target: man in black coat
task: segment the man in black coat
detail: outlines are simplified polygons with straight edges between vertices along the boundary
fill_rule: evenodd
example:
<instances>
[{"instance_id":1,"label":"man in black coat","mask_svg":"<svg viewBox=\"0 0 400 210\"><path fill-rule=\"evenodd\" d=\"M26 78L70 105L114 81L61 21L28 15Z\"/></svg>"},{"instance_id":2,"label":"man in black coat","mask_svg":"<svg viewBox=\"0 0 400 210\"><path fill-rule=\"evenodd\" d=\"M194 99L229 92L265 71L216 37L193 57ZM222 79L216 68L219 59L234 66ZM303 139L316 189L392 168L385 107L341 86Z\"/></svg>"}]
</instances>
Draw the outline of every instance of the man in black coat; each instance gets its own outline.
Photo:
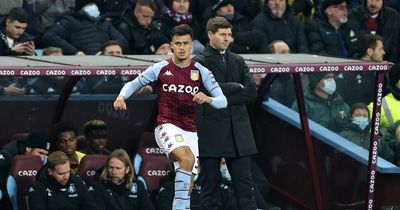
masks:
<instances>
[{"instance_id":1,"label":"man in black coat","mask_svg":"<svg viewBox=\"0 0 400 210\"><path fill-rule=\"evenodd\" d=\"M320 4L321 14L314 16L314 19L305 24L305 31L308 41L311 53L326 55L345 57L352 57L358 48L358 36L348 23L347 0L325 0Z\"/></svg>"},{"instance_id":2,"label":"man in black coat","mask_svg":"<svg viewBox=\"0 0 400 210\"><path fill-rule=\"evenodd\" d=\"M151 0L138 0L135 5L131 8L127 8L123 13L120 23L117 25L117 29L124 35L127 40L129 44L129 54L153 54L164 44L169 43L169 33L168 36L165 27L163 27L162 23L158 21L153 19L157 11L155 3Z\"/></svg>"},{"instance_id":3,"label":"man in black coat","mask_svg":"<svg viewBox=\"0 0 400 210\"><path fill-rule=\"evenodd\" d=\"M308 53L308 47L303 24L292 12L287 0L283 1L273 1L265 0L265 4L264 11L260 12L251 22L253 28L262 32L264 36L264 42L262 46L265 49L273 40L281 40L287 43L291 49L292 53Z\"/></svg>"},{"instance_id":4,"label":"man in black coat","mask_svg":"<svg viewBox=\"0 0 400 210\"><path fill-rule=\"evenodd\" d=\"M209 20L206 29L210 41L202 53L195 57L197 61L211 70L228 100L228 107L224 109L216 110L207 105L200 105L196 111L197 126L198 130L199 142L200 161L204 179L207 180L202 187L202 209L213 209L217 208L215 197L218 188L220 172L219 170L221 157L225 157L229 171L231 172L235 193L239 208L243 210L248 209L256 209L254 193L254 184L251 175L250 155L257 152L246 106L246 103L252 102L256 96L256 87L253 79L243 58L231 52L227 49L232 39L232 26L224 17L216 17Z\"/></svg>"},{"instance_id":5,"label":"man in black coat","mask_svg":"<svg viewBox=\"0 0 400 210\"><path fill-rule=\"evenodd\" d=\"M35 47L33 39L30 35L25 32L27 25L28 19L27 14L23 8L17 7L13 7L10 11L6 18L0 19L0 56L21 55L34 55L35 51Z\"/></svg>"},{"instance_id":6,"label":"man in black coat","mask_svg":"<svg viewBox=\"0 0 400 210\"><path fill-rule=\"evenodd\" d=\"M383 1L379 1L365 0L363 6L361 6L349 13L349 24L355 24L351 27L355 29L357 34L365 34L369 33L379 35L383 38L384 42L384 49L386 53L384 59L393 62L398 62L400 57L399 56L399 41L400 37L399 33L400 27L400 22L397 20L400 18L400 14L393 9L383 5Z\"/></svg>"},{"instance_id":7,"label":"man in black coat","mask_svg":"<svg viewBox=\"0 0 400 210\"><path fill-rule=\"evenodd\" d=\"M92 210L97 209L95 203L82 179L74 175L70 175L70 164L69 159L66 154L60 151L56 151L49 155L47 164L41 168L36 176L36 180L29 189L28 200L30 210L67 210L65 209L74 210Z\"/></svg>"}]
</instances>

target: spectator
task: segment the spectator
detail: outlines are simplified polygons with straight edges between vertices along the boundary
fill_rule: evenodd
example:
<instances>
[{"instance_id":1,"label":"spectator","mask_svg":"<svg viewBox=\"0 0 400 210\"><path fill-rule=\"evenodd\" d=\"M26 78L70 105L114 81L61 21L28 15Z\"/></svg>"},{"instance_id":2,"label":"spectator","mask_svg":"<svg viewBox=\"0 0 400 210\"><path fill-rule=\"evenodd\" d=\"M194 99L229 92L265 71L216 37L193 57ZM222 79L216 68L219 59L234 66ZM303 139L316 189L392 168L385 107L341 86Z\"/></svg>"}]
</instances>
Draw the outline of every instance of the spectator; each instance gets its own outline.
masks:
<instances>
[{"instance_id":1,"label":"spectator","mask_svg":"<svg viewBox=\"0 0 400 210\"><path fill-rule=\"evenodd\" d=\"M66 154L60 151L57 151L50 154L48 159L48 163L40 169L36 176L36 180L29 189L28 199L29 205L29 209L34 210L84 210L97 209L94 202L87 189L82 179L72 174L71 175L69 159Z\"/></svg>"},{"instance_id":2,"label":"spectator","mask_svg":"<svg viewBox=\"0 0 400 210\"><path fill-rule=\"evenodd\" d=\"M173 204L174 208L179 209L190 208L190 194L193 182L193 176L198 173L198 145L197 129L195 119L195 110L197 104L209 104L214 108L219 109L226 108L227 101L213 75L208 69L191 59L190 54L193 46L192 43L193 32L189 25L182 24L173 28L171 45L174 53L172 58L160 62L146 69L141 75L130 82L124 85L114 103L115 110L126 110L127 108L125 100L137 89L151 82L157 82L159 95L158 102L158 115L154 134L158 145L173 162L176 170L175 183L175 195ZM204 87L212 97L206 95L199 89ZM180 91L176 89L177 85L180 87L186 87L184 91ZM189 77L188 72L191 72Z\"/></svg>"},{"instance_id":3,"label":"spectator","mask_svg":"<svg viewBox=\"0 0 400 210\"><path fill-rule=\"evenodd\" d=\"M355 10L349 13L349 19L354 26L351 26L355 31L356 34L365 34L369 33L379 35L383 38L384 42L384 49L386 53L384 59L393 62L399 61L399 38L400 22L396 20L400 19L400 14L393 9L383 5L383 0L365 0L363 6L359 7Z\"/></svg>"},{"instance_id":4,"label":"spectator","mask_svg":"<svg viewBox=\"0 0 400 210\"><path fill-rule=\"evenodd\" d=\"M45 46L53 46L60 47L63 51L65 55L94 55L100 50L103 43L109 40L116 40L122 44L123 48L127 48L127 41L120 32L116 30L112 24L101 17L98 7L95 0L76 0L75 12L71 15L67 16L62 19L54 26L47 31L42 37L42 41Z\"/></svg>"},{"instance_id":5,"label":"spectator","mask_svg":"<svg viewBox=\"0 0 400 210\"><path fill-rule=\"evenodd\" d=\"M390 126L384 134L382 140L380 140L380 143L383 142L390 144L392 149L393 149L394 154L393 163L398 166L400 166L400 121L397 121ZM379 143L378 146L380 145Z\"/></svg>"},{"instance_id":6,"label":"spectator","mask_svg":"<svg viewBox=\"0 0 400 210\"><path fill-rule=\"evenodd\" d=\"M289 47L284 41L280 40L274 40L267 46L268 52L274 54L290 54L290 49Z\"/></svg>"},{"instance_id":7,"label":"spectator","mask_svg":"<svg viewBox=\"0 0 400 210\"><path fill-rule=\"evenodd\" d=\"M52 150L59 150L63 152L67 155L69 159L69 163L71 170L71 174L76 174L79 164L81 160L86 154L77 151L77 142L78 130L75 126L68 122L62 122L55 124L52 128L50 133L51 139L53 143L54 149L52 146Z\"/></svg>"},{"instance_id":8,"label":"spectator","mask_svg":"<svg viewBox=\"0 0 400 210\"><path fill-rule=\"evenodd\" d=\"M55 47L46 47L48 48L44 48L43 51L43 56L63 56L63 52L61 48Z\"/></svg>"},{"instance_id":9,"label":"spectator","mask_svg":"<svg viewBox=\"0 0 400 210\"><path fill-rule=\"evenodd\" d=\"M25 31L27 27L27 15L24 9L19 7L15 7L10 10L7 17L0 19L0 26L1 24L0 33L0 55L8 55L6 56L15 55L34 55L35 51L35 45L33 41L33 37L26 33Z\"/></svg>"},{"instance_id":10,"label":"spectator","mask_svg":"<svg viewBox=\"0 0 400 210\"><path fill-rule=\"evenodd\" d=\"M307 111L308 118L331 130L335 132L339 132L342 128L344 122L349 118L348 114L350 109L348 105L344 101L340 95L336 91L336 84L333 73L325 72L318 73L313 73L308 75L310 83L306 89L304 95L306 111ZM292 109L298 111L297 100L292 105Z\"/></svg>"},{"instance_id":11,"label":"spectator","mask_svg":"<svg viewBox=\"0 0 400 210\"><path fill-rule=\"evenodd\" d=\"M262 45L265 48L274 40L283 40L288 44L290 48L293 53L304 53L308 52L307 40L305 35L303 23L292 13L290 8L287 4L287 0L265 0L265 10L257 15L253 20L251 24L254 29L259 30L263 33L264 37L264 41ZM264 52L267 50L264 48Z\"/></svg>"},{"instance_id":12,"label":"spectator","mask_svg":"<svg viewBox=\"0 0 400 210\"><path fill-rule=\"evenodd\" d=\"M150 210L154 209L143 183L137 180L135 176L130 158L126 151L122 149L117 149L110 154L104 167L97 181L92 183L89 187L89 190L95 201L98 210L128 210L137 209Z\"/></svg>"},{"instance_id":13,"label":"spectator","mask_svg":"<svg viewBox=\"0 0 400 210\"><path fill-rule=\"evenodd\" d=\"M355 52L358 48L358 34L355 34L355 30L351 29L348 23L347 13L347 0L323 0L320 5L321 11L321 15L315 16L313 20L309 21L305 26L305 30L311 53L343 57L352 57Z\"/></svg>"},{"instance_id":14,"label":"spectator","mask_svg":"<svg viewBox=\"0 0 400 210\"><path fill-rule=\"evenodd\" d=\"M123 13L121 21L117 27L120 32L125 36L128 41L129 45L129 54L154 54L160 46L166 43L169 43L169 37L166 33L165 27L158 21L153 19L156 12L156 7L155 3L151 0L138 0L135 6L131 8L127 8Z\"/></svg>"},{"instance_id":15,"label":"spectator","mask_svg":"<svg viewBox=\"0 0 400 210\"><path fill-rule=\"evenodd\" d=\"M61 19L65 16L72 14L75 6L75 0L37 0L33 1L28 1L32 9L32 18L34 22L33 34L36 36L38 41L40 41L40 37L44 34L44 32L52 27Z\"/></svg>"},{"instance_id":16,"label":"spectator","mask_svg":"<svg viewBox=\"0 0 400 210\"><path fill-rule=\"evenodd\" d=\"M132 78L125 76L105 76L101 77L94 77L86 78L86 84L89 88L91 93L111 94L118 90L123 85L128 82ZM115 56L123 56L123 50L121 46L116 40L111 40L104 43L99 53L100 55ZM146 85L134 93L135 96L145 96L150 95L153 91L152 85Z\"/></svg>"},{"instance_id":17,"label":"spectator","mask_svg":"<svg viewBox=\"0 0 400 210\"><path fill-rule=\"evenodd\" d=\"M263 1L255 0L235 0L235 3L234 1L236 11L244 16L250 21L260 12L262 7L261 5Z\"/></svg>"},{"instance_id":18,"label":"spectator","mask_svg":"<svg viewBox=\"0 0 400 210\"><path fill-rule=\"evenodd\" d=\"M351 107L349 115L350 119L345 125L344 130L339 133L342 136L352 142L368 150L370 145L370 135L371 131L370 124L370 118L368 108L366 104L362 103L356 103ZM378 146L378 152L379 156L393 163L393 158L394 154L392 149L390 147L388 141L380 140Z\"/></svg>"},{"instance_id":19,"label":"spectator","mask_svg":"<svg viewBox=\"0 0 400 210\"><path fill-rule=\"evenodd\" d=\"M200 43L201 37L202 32L200 24L193 16L189 9L190 4L190 0L165 0L166 6L161 15L162 21L166 28L165 30L170 31L174 27L181 24L187 24L193 29L194 33L194 47L193 54L196 54L200 52L204 49L204 46Z\"/></svg>"},{"instance_id":20,"label":"spectator","mask_svg":"<svg viewBox=\"0 0 400 210\"><path fill-rule=\"evenodd\" d=\"M351 105L357 102L362 102L368 104L373 101L374 92L375 88L375 72L354 72L344 72L339 74L336 79L338 86L338 91L343 98L347 104ZM368 34L364 34L359 40L360 47L359 48L360 54L359 56L362 61L375 62L382 62L385 52L383 48L383 40L380 36L376 35Z\"/></svg>"},{"instance_id":21,"label":"spectator","mask_svg":"<svg viewBox=\"0 0 400 210\"><path fill-rule=\"evenodd\" d=\"M83 129L84 134L88 147L87 147L80 151L85 154L94 154L109 155L110 151L106 148L107 142L107 125L104 121L100 120L90 120L84 124Z\"/></svg>"},{"instance_id":22,"label":"spectator","mask_svg":"<svg viewBox=\"0 0 400 210\"><path fill-rule=\"evenodd\" d=\"M105 42L102 47L101 50L100 54L102 55L117 56L121 56L123 55L123 51L121 46L119 42L112 40Z\"/></svg>"},{"instance_id":23,"label":"spectator","mask_svg":"<svg viewBox=\"0 0 400 210\"><path fill-rule=\"evenodd\" d=\"M388 75L389 77L389 82L388 89L389 93L382 99L382 103L380 117L381 115L380 122L380 126L381 132L385 133L385 130L396 122L400 120L400 63L396 63L390 70ZM373 103L370 103L368 106L370 113L372 113Z\"/></svg>"},{"instance_id":24,"label":"spectator","mask_svg":"<svg viewBox=\"0 0 400 210\"><path fill-rule=\"evenodd\" d=\"M268 92L269 96L270 97L284 105L290 107L293 102L295 99L295 90L294 88L292 76L289 74L275 74L275 78L273 83L271 85ZM290 53L290 49L289 47L284 41L280 40L273 40L267 47L269 53L278 54L288 54ZM259 80L255 80L257 84L257 82ZM254 75L253 73L253 79L254 77L255 73Z\"/></svg>"},{"instance_id":25,"label":"spectator","mask_svg":"<svg viewBox=\"0 0 400 210\"><path fill-rule=\"evenodd\" d=\"M218 16L223 17L229 21L233 27L233 39L230 45L230 50L235 53L239 53L243 54L260 52L262 47L263 39L263 34L259 31L251 28L250 21L244 16L236 11L235 2L234 0L222 0L217 2L205 12L204 17L207 20L213 17ZM203 27L205 28L206 23Z\"/></svg>"},{"instance_id":26,"label":"spectator","mask_svg":"<svg viewBox=\"0 0 400 210\"><path fill-rule=\"evenodd\" d=\"M32 131L29 135L26 141L19 140L15 140L10 142L3 146L3 147L0 151L0 190L4 193L6 193L5 187L6 185L6 181L13 157L17 155L33 155L40 156L43 162L48 153L50 146L49 136L46 132L40 131ZM0 206L1 208L4 204L7 196L3 195L0 201Z\"/></svg>"},{"instance_id":27,"label":"spectator","mask_svg":"<svg viewBox=\"0 0 400 210\"><path fill-rule=\"evenodd\" d=\"M235 195L239 209L256 209L254 193L253 182L250 171L250 155L256 153L256 148L248 114L246 104L252 102L256 97L256 86L251 74L243 58L235 53L230 52L228 48L232 38L232 26L224 17L214 17L207 22L206 31L208 35L209 41L204 51L194 58L201 64L205 66L212 71L216 81L220 84L221 88L226 96L228 103L228 109L215 110L205 104L197 106L196 115L196 122L199 138L199 154L202 171L202 175L205 181L202 185L202 189L201 193L202 199L202 209L217 209L215 197L218 189L220 173L219 174L220 158L225 157L230 171L235 189Z\"/></svg>"}]
</instances>

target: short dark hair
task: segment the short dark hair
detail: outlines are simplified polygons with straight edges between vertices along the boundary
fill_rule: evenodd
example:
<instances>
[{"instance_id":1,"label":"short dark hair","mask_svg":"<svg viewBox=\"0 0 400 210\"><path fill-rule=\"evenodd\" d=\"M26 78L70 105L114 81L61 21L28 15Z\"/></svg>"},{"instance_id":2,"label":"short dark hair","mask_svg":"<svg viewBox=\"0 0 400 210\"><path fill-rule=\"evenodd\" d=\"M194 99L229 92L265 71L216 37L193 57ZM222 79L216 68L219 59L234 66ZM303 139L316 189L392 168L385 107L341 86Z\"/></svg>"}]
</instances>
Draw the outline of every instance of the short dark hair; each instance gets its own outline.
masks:
<instances>
[{"instance_id":1,"label":"short dark hair","mask_svg":"<svg viewBox=\"0 0 400 210\"><path fill-rule=\"evenodd\" d=\"M357 103L355 103L351 106L350 113L350 117L351 117L353 113L354 113L356 109L362 109L367 110L368 114L369 112L368 106L364 103L360 102Z\"/></svg>"},{"instance_id":2,"label":"short dark hair","mask_svg":"<svg viewBox=\"0 0 400 210\"><path fill-rule=\"evenodd\" d=\"M106 137L107 131L107 126L105 122L101 120L91 120L87 122L86 122L83 127L83 130L85 137Z\"/></svg>"},{"instance_id":3,"label":"short dark hair","mask_svg":"<svg viewBox=\"0 0 400 210\"><path fill-rule=\"evenodd\" d=\"M359 40L360 57L367 55L367 52L369 48L374 49L377 47L377 42L380 41L383 43L383 39L381 36L377 35L370 34L366 34L362 36L361 36Z\"/></svg>"},{"instance_id":4,"label":"short dark hair","mask_svg":"<svg viewBox=\"0 0 400 210\"><path fill-rule=\"evenodd\" d=\"M27 14L25 10L23 8L19 7L13 7L9 12L7 16L7 20L11 21L12 22L17 21L21 23L27 23Z\"/></svg>"},{"instance_id":5,"label":"short dark hair","mask_svg":"<svg viewBox=\"0 0 400 210\"><path fill-rule=\"evenodd\" d=\"M193 29L188 25L186 24L183 24L176 26L172 29L171 36L171 40L173 36L179 36L190 35L190 36L193 40L194 31L193 33Z\"/></svg>"},{"instance_id":6,"label":"short dark hair","mask_svg":"<svg viewBox=\"0 0 400 210\"><path fill-rule=\"evenodd\" d=\"M206 26L206 33L210 32L209 31L214 34L215 33L219 30L217 29L226 29L230 28L231 29L233 28L229 21L222 17L216 17L209 19Z\"/></svg>"},{"instance_id":7,"label":"short dark hair","mask_svg":"<svg viewBox=\"0 0 400 210\"><path fill-rule=\"evenodd\" d=\"M147 6L155 12L157 12L157 7L154 1L152 0L137 0L135 7L138 6Z\"/></svg>"},{"instance_id":8,"label":"short dark hair","mask_svg":"<svg viewBox=\"0 0 400 210\"><path fill-rule=\"evenodd\" d=\"M53 142L57 142L59 134L63 133L64 132L73 131L76 137L77 135L78 137L78 130L72 123L65 121L56 124L52 126L50 134L50 137Z\"/></svg>"},{"instance_id":9,"label":"short dark hair","mask_svg":"<svg viewBox=\"0 0 400 210\"><path fill-rule=\"evenodd\" d=\"M122 51L122 46L118 41L114 40L108 40L110 41L106 41L102 46L101 50L101 54L104 55L105 51L106 48L110 46L118 45L121 49Z\"/></svg>"}]
</instances>

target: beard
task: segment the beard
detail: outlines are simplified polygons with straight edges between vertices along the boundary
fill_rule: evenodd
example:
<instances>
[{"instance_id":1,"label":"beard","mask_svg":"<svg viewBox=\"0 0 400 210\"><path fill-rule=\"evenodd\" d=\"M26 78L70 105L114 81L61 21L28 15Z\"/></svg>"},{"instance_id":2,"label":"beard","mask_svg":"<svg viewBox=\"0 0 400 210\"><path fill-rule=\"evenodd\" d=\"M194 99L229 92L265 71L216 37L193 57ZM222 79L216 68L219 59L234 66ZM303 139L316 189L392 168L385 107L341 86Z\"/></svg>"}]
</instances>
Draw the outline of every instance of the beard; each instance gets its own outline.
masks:
<instances>
[{"instance_id":1,"label":"beard","mask_svg":"<svg viewBox=\"0 0 400 210\"><path fill-rule=\"evenodd\" d=\"M282 17L284 12L282 10L278 9L271 9L271 13L275 16L279 18L281 18Z\"/></svg>"}]
</instances>

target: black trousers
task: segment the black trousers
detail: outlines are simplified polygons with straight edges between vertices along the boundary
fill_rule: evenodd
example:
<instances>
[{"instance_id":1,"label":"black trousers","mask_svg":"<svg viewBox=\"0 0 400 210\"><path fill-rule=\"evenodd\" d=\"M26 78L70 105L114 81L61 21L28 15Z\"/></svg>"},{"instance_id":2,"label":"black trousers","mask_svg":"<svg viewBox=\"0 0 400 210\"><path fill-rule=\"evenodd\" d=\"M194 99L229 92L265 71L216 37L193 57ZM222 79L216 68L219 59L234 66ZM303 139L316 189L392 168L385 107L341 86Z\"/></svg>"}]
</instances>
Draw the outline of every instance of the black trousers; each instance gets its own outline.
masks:
<instances>
[{"instance_id":1,"label":"black trousers","mask_svg":"<svg viewBox=\"0 0 400 210\"><path fill-rule=\"evenodd\" d=\"M240 210L257 210L256 203L254 193L254 185L251 174L251 159L248 155L243 157L229 158L225 158L228 169L232 179L232 183L234 188L237 205ZM221 183L220 162L221 158L210 158L200 157L201 173L201 200L202 210L218 210L217 196L218 188Z\"/></svg>"}]
</instances>

